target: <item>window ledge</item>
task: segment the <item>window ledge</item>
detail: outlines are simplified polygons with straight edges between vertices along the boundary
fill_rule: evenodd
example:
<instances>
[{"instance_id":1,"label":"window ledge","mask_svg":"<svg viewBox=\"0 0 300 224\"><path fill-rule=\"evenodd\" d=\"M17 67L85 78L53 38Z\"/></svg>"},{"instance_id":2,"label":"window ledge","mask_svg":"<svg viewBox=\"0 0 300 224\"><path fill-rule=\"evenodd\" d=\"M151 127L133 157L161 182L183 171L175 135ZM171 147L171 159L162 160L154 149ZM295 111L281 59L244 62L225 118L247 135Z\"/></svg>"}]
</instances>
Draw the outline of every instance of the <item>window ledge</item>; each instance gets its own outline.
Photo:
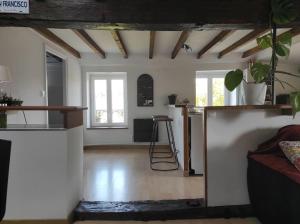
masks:
<instances>
[{"instance_id":1,"label":"window ledge","mask_svg":"<svg viewBox=\"0 0 300 224\"><path fill-rule=\"evenodd\" d=\"M126 126L121 126L117 127L119 126L113 127L106 126L103 126L99 127L88 127L85 129L90 130L100 130L98 129L103 130L118 129L128 129L128 127Z\"/></svg>"}]
</instances>

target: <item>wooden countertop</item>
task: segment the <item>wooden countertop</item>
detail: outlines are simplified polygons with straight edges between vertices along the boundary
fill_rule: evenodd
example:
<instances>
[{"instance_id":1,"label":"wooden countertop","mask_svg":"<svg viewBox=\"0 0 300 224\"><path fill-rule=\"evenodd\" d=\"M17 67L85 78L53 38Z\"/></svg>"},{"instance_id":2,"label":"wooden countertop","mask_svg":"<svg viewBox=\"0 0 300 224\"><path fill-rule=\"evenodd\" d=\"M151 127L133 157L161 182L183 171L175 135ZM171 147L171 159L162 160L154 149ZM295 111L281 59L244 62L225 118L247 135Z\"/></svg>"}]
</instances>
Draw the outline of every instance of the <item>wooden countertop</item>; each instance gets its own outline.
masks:
<instances>
[{"instance_id":1,"label":"wooden countertop","mask_svg":"<svg viewBox=\"0 0 300 224\"><path fill-rule=\"evenodd\" d=\"M192 108L189 113L190 115L194 115L201 114L205 111L237 111L256 110L280 110L284 113L283 114L289 115L292 114L292 109L291 105L285 105L280 104L276 105L245 105L225 106L210 106L200 107L193 110ZM169 107L173 108L180 107L193 108L189 105L169 105Z\"/></svg>"},{"instance_id":2,"label":"wooden countertop","mask_svg":"<svg viewBox=\"0 0 300 224\"><path fill-rule=\"evenodd\" d=\"M86 110L89 108L85 107L67 106L0 106L0 111L10 111L14 110L14 111L18 110L31 111L57 111L66 112L75 111Z\"/></svg>"},{"instance_id":3,"label":"wooden countertop","mask_svg":"<svg viewBox=\"0 0 300 224\"><path fill-rule=\"evenodd\" d=\"M230 111L239 110L267 110L265 109L272 110L289 110L293 108L289 105L238 105L236 106L211 106L203 107L204 110L214 111L217 110L232 110Z\"/></svg>"},{"instance_id":4,"label":"wooden countertop","mask_svg":"<svg viewBox=\"0 0 300 224\"><path fill-rule=\"evenodd\" d=\"M186 106L188 105L181 104L178 104L174 105L168 105L168 107L173 108L187 107Z\"/></svg>"},{"instance_id":5,"label":"wooden countertop","mask_svg":"<svg viewBox=\"0 0 300 224\"><path fill-rule=\"evenodd\" d=\"M0 106L0 111L4 112L5 113L9 111L58 111L62 113L64 117L63 121L64 123L62 128L69 129L83 125L83 111L88 109L86 108L88 107L67 106ZM31 128L27 126L26 128Z\"/></svg>"},{"instance_id":6,"label":"wooden countertop","mask_svg":"<svg viewBox=\"0 0 300 224\"><path fill-rule=\"evenodd\" d=\"M67 130L64 126L63 124L59 125L55 125L37 124L8 124L7 127L3 128L0 128L0 132L3 131L60 131Z\"/></svg>"}]
</instances>

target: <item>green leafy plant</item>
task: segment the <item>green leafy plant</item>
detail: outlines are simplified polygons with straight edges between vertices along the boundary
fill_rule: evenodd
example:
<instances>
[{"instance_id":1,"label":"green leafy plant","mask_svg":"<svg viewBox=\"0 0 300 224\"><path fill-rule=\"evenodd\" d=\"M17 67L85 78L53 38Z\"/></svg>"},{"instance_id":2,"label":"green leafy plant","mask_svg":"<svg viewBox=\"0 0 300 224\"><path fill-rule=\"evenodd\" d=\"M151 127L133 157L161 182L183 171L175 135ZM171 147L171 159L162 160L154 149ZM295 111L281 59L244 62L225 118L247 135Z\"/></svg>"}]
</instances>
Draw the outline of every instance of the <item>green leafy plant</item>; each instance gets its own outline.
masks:
<instances>
[{"instance_id":1,"label":"green leafy plant","mask_svg":"<svg viewBox=\"0 0 300 224\"><path fill-rule=\"evenodd\" d=\"M21 106L23 102L22 100L8 96L6 95L8 94L3 94L0 98L0 104L4 104L8 106Z\"/></svg>"},{"instance_id":2,"label":"green leafy plant","mask_svg":"<svg viewBox=\"0 0 300 224\"><path fill-rule=\"evenodd\" d=\"M294 4L293 0L271 0L270 25L272 28L271 32L261 37L257 38L257 42L258 46L262 49L272 48L272 53L270 62L267 64L260 62L256 62L250 65L250 73L255 83L274 83L274 81L279 81L282 87L288 86L296 90L290 94L290 102L293 109L294 114L300 111L300 92L294 86L283 80L276 77L275 74L287 75L300 78L300 76L288 72L276 70L278 61L281 58L286 58L289 56L292 43L292 32L286 32L276 37L277 29L277 25L281 25L290 23L295 19L297 15L294 9ZM247 81L243 79L243 73L240 69L236 69L238 70L231 71L226 74L225 81L225 87L230 91L232 91L240 85L242 81Z\"/></svg>"}]
</instances>

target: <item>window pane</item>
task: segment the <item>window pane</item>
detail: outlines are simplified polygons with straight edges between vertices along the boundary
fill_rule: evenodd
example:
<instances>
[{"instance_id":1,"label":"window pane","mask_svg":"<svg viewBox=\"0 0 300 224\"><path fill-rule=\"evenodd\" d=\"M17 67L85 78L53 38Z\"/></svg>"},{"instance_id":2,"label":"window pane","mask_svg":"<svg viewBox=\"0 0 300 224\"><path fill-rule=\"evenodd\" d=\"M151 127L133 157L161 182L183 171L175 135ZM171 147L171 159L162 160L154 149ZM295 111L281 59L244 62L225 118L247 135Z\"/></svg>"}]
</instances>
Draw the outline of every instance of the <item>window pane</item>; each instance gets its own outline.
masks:
<instances>
[{"instance_id":1,"label":"window pane","mask_svg":"<svg viewBox=\"0 0 300 224\"><path fill-rule=\"evenodd\" d=\"M124 107L124 81L122 80L112 80L111 83L112 104L112 122L115 123L123 123L125 122Z\"/></svg>"},{"instance_id":2,"label":"window pane","mask_svg":"<svg viewBox=\"0 0 300 224\"><path fill-rule=\"evenodd\" d=\"M215 106L224 106L225 103L224 98L224 78L213 78L212 83L212 105Z\"/></svg>"},{"instance_id":3,"label":"window pane","mask_svg":"<svg viewBox=\"0 0 300 224\"><path fill-rule=\"evenodd\" d=\"M207 106L208 104L208 79L206 78L196 78L196 106Z\"/></svg>"},{"instance_id":4,"label":"window pane","mask_svg":"<svg viewBox=\"0 0 300 224\"><path fill-rule=\"evenodd\" d=\"M105 80L95 80L94 83L95 109L95 122L98 123L107 123L108 120L107 115L107 81Z\"/></svg>"}]
</instances>

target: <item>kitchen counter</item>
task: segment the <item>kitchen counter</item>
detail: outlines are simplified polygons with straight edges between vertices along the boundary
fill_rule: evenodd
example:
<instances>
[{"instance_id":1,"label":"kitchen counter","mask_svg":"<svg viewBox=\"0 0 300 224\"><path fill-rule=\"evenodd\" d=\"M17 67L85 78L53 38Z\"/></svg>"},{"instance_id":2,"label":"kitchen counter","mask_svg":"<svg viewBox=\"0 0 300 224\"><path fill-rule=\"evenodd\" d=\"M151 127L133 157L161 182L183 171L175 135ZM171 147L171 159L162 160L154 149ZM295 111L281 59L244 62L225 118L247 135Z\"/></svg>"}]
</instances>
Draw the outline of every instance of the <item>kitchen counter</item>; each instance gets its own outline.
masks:
<instances>
[{"instance_id":1,"label":"kitchen counter","mask_svg":"<svg viewBox=\"0 0 300 224\"><path fill-rule=\"evenodd\" d=\"M0 138L11 141L12 142L7 201L7 206L5 220L31 220L36 219L63 220L67 220L73 209L82 198L83 158L83 111L87 108L75 107L53 107L29 106L9 107L0 107L0 111L20 111L24 110L29 111L61 111L64 115L64 122L60 125L32 124L9 124L4 128L0 128Z\"/></svg>"}]
</instances>

